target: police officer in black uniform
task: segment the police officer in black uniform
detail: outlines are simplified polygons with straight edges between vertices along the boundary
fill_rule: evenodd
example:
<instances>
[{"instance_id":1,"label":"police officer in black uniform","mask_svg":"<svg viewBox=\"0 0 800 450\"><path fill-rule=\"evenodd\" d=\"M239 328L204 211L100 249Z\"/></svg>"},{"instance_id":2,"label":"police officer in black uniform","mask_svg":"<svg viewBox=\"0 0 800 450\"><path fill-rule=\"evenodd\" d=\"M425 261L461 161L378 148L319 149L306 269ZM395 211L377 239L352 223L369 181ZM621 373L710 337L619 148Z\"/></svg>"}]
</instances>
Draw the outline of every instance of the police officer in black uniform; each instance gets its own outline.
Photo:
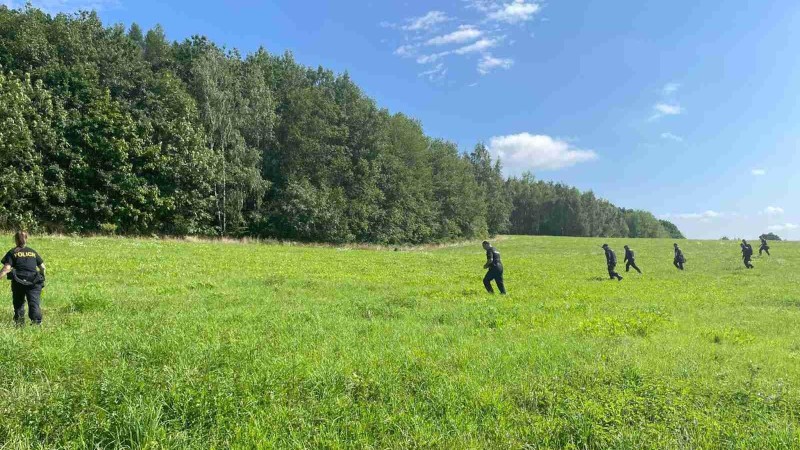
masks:
<instances>
[{"instance_id":1,"label":"police officer in black uniform","mask_svg":"<svg viewBox=\"0 0 800 450\"><path fill-rule=\"evenodd\" d=\"M629 272L629 270L632 266L638 273L642 273L640 269L637 266L635 262L635 255L633 250L627 245L625 245L625 255L624 260L626 263L626 272Z\"/></svg>"},{"instance_id":2,"label":"police officer in black uniform","mask_svg":"<svg viewBox=\"0 0 800 450\"><path fill-rule=\"evenodd\" d=\"M762 252L766 252L768 256L771 256L769 252L769 248L768 242L763 235L760 237L761 245L759 251L759 256L762 256Z\"/></svg>"},{"instance_id":3,"label":"police officer in black uniform","mask_svg":"<svg viewBox=\"0 0 800 450\"><path fill-rule=\"evenodd\" d=\"M615 277L618 281L622 281L623 279L615 270L617 262L616 254L607 244L603 244L602 248L605 250L605 256L607 261L607 265L609 277L613 280Z\"/></svg>"},{"instance_id":4,"label":"police officer in black uniform","mask_svg":"<svg viewBox=\"0 0 800 450\"><path fill-rule=\"evenodd\" d=\"M741 246L742 256L744 264L747 269L751 269L755 267L751 264L751 260L754 252L751 245L746 242L743 238Z\"/></svg>"},{"instance_id":5,"label":"police officer in black uniform","mask_svg":"<svg viewBox=\"0 0 800 450\"><path fill-rule=\"evenodd\" d=\"M679 247L677 243L674 243L674 260L673 265L680 270L684 270L684 265L686 261L682 251Z\"/></svg>"},{"instance_id":6,"label":"police officer in black uniform","mask_svg":"<svg viewBox=\"0 0 800 450\"><path fill-rule=\"evenodd\" d=\"M40 298L45 280L45 267L44 262L38 253L27 246L28 234L22 230L15 234L15 241L16 247L10 250L2 259L3 268L0 272L0 278L7 276L11 281L12 294L14 310L14 320L19 325L24 325L25 307L26 299L28 304L28 315L33 324L37 325L41 324L42 318L40 306Z\"/></svg>"},{"instance_id":7,"label":"police officer in black uniform","mask_svg":"<svg viewBox=\"0 0 800 450\"><path fill-rule=\"evenodd\" d=\"M487 261L483 268L488 269L488 271L483 281L485 287L488 293L494 293L491 283L492 279L495 281L499 290L502 295L506 295L503 276L504 269L502 264L500 252L487 241L482 243L484 249L486 252Z\"/></svg>"}]
</instances>

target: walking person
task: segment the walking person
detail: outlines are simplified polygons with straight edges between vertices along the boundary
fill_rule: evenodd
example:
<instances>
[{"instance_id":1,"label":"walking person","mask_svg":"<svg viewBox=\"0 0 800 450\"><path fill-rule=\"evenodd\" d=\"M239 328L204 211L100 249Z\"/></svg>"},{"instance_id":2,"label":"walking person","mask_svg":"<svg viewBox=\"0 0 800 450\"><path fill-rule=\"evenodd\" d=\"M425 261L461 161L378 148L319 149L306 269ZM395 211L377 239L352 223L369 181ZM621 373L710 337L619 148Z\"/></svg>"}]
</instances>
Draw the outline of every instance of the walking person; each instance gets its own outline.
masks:
<instances>
[{"instance_id":1,"label":"walking person","mask_svg":"<svg viewBox=\"0 0 800 450\"><path fill-rule=\"evenodd\" d=\"M611 280L616 279L621 282L623 279L615 270L617 262L616 254L607 244L603 244L602 248L605 250L605 255L607 263L608 273Z\"/></svg>"},{"instance_id":2,"label":"walking person","mask_svg":"<svg viewBox=\"0 0 800 450\"><path fill-rule=\"evenodd\" d=\"M624 260L626 264L626 272L630 272L629 271L632 266L640 275L642 272L638 267L635 262L635 254L633 250L627 245L625 245L625 255Z\"/></svg>"},{"instance_id":3,"label":"walking person","mask_svg":"<svg viewBox=\"0 0 800 450\"><path fill-rule=\"evenodd\" d=\"M760 236L761 245L759 251L759 256L762 256L762 252L766 252L768 256L771 256L769 251L770 247L769 248L768 242L764 236Z\"/></svg>"},{"instance_id":4,"label":"walking person","mask_svg":"<svg viewBox=\"0 0 800 450\"><path fill-rule=\"evenodd\" d=\"M675 267L682 271L684 270L684 265L686 261L684 255L682 251L679 247L677 243L674 243L674 263Z\"/></svg>"},{"instance_id":5,"label":"walking person","mask_svg":"<svg viewBox=\"0 0 800 450\"><path fill-rule=\"evenodd\" d=\"M495 294L490 281L495 281L498 289L502 295L506 295L503 276L504 269L502 264L500 252L487 241L483 241L482 245L486 253L487 262L484 266L488 271L483 281L485 287L488 293Z\"/></svg>"},{"instance_id":6,"label":"walking person","mask_svg":"<svg viewBox=\"0 0 800 450\"><path fill-rule=\"evenodd\" d=\"M744 264L747 269L753 269L754 267L751 262L754 252L751 245L746 242L743 238L741 246L742 256Z\"/></svg>"},{"instance_id":7,"label":"walking person","mask_svg":"<svg viewBox=\"0 0 800 450\"><path fill-rule=\"evenodd\" d=\"M45 277L45 264L40 255L34 250L27 246L28 234L22 230L15 234L15 248L8 251L1 261L3 266L0 272L0 279L7 276L11 281L12 296L14 311L14 321L20 326L25 324L25 304L27 300L28 316L33 324L37 325L41 324L42 316L40 305L41 293L44 287Z\"/></svg>"}]
</instances>

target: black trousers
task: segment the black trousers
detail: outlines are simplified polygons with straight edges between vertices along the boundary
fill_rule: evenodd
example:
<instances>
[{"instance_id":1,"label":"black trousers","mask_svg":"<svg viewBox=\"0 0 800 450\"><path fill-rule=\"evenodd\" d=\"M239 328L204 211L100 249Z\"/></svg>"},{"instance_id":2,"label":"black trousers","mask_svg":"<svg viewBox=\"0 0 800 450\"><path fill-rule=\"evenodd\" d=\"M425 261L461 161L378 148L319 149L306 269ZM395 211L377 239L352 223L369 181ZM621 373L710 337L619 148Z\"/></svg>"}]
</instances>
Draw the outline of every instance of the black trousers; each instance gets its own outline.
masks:
<instances>
[{"instance_id":1,"label":"black trousers","mask_svg":"<svg viewBox=\"0 0 800 450\"><path fill-rule=\"evenodd\" d=\"M484 285L488 293L494 293L491 283L492 279L496 282L498 289L501 294L505 295L506 291L504 286L503 271L503 267L491 267L488 271L486 275L483 280Z\"/></svg>"},{"instance_id":2,"label":"black trousers","mask_svg":"<svg viewBox=\"0 0 800 450\"><path fill-rule=\"evenodd\" d=\"M610 279L615 279L615 278L620 280L623 278L617 273L616 273L615 269L616 265L608 264L608 271Z\"/></svg>"},{"instance_id":3,"label":"black trousers","mask_svg":"<svg viewBox=\"0 0 800 450\"><path fill-rule=\"evenodd\" d=\"M25 310L25 306L26 300L28 305L28 316L34 324L40 324L42 320L42 315L40 307L40 298L43 287L40 283L30 286L26 286L13 281L11 282L14 311L14 320L19 324L24 324Z\"/></svg>"},{"instance_id":4,"label":"black trousers","mask_svg":"<svg viewBox=\"0 0 800 450\"><path fill-rule=\"evenodd\" d=\"M679 269L680 270L684 270L683 261L678 259L675 259L674 262L675 267Z\"/></svg>"},{"instance_id":5,"label":"black trousers","mask_svg":"<svg viewBox=\"0 0 800 450\"><path fill-rule=\"evenodd\" d=\"M635 260L628 260L626 263L626 272L630 272L629 271L632 266L637 272L641 274L642 273L635 263Z\"/></svg>"},{"instance_id":6,"label":"black trousers","mask_svg":"<svg viewBox=\"0 0 800 450\"><path fill-rule=\"evenodd\" d=\"M743 261L746 268L751 269L755 267L751 264L751 257L749 256L747 256L743 258Z\"/></svg>"},{"instance_id":7,"label":"black trousers","mask_svg":"<svg viewBox=\"0 0 800 450\"><path fill-rule=\"evenodd\" d=\"M765 247L761 247L759 250L759 256L763 255L762 254L762 252L766 252L768 256L771 256L769 252L769 248Z\"/></svg>"}]
</instances>

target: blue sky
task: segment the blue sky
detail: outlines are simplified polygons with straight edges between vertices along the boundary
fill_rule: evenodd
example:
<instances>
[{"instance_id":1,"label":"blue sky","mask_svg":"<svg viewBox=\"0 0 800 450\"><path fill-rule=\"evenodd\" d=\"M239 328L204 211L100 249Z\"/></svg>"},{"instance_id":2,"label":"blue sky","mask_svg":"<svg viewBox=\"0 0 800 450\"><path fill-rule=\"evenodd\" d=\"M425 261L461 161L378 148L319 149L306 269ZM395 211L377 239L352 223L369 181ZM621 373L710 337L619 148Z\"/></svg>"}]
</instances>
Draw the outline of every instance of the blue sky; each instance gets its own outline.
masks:
<instances>
[{"instance_id":1,"label":"blue sky","mask_svg":"<svg viewBox=\"0 0 800 450\"><path fill-rule=\"evenodd\" d=\"M51 12L97 7L106 24L139 22L146 29L160 22L172 40L202 33L217 42L247 53L261 46L277 54L289 49L301 63L346 71L379 105L420 118L428 134L456 142L465 152L481 140L502 158L508 175L531 169L539 179L562 181L594 192L622 207L646 209L673 221L692 238L754 237L768 230L793 239L800 239L800 170L800 57L800 2L787 0L757 2L676 0L670 2L493 0L320 2L239 0L39 0L32 3Z\"/></svg>"}]
</instances>

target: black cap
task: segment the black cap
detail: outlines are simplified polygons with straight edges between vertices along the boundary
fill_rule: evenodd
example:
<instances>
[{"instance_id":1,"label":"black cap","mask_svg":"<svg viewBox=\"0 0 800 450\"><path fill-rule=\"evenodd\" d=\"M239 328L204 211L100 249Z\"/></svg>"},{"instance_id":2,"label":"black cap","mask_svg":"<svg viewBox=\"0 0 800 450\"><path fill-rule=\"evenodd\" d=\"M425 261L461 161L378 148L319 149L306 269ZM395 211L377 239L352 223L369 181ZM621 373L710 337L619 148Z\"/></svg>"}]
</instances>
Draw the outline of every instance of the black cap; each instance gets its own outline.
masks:
<instances>
[{"instance_id":1,"label":"black cap","mask_svg":"<svg viewBox=\"0 0 800 450\"><path fill-rule=\"evenodd\" d=\"M600 247L603 248L609 247L608 246L608 244L604 244Z\"/></svg>"}]
</instances>

